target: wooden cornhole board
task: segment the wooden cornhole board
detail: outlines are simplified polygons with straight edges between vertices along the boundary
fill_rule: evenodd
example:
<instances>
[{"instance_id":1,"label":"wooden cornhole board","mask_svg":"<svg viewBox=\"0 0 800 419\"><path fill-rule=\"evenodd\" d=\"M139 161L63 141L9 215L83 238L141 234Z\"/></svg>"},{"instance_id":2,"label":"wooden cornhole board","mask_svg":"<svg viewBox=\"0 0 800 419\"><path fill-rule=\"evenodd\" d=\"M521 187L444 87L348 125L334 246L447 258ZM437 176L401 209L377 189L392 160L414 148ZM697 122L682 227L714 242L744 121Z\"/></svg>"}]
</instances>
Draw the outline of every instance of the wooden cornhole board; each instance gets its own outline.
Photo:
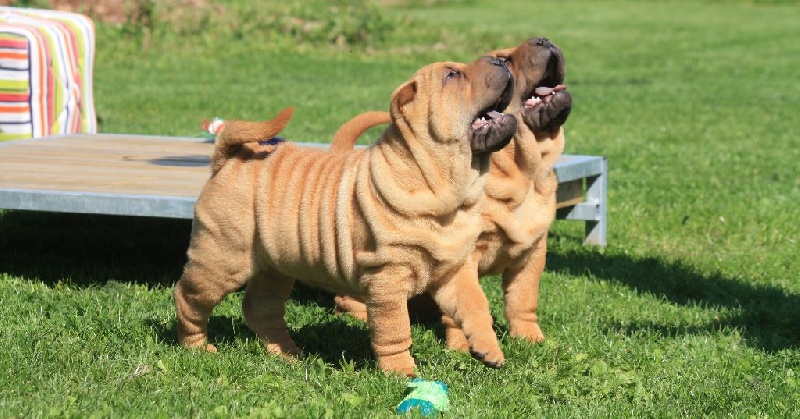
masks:
<instances>
[{"instance_id":1,"label":"wooden cornhole board","mask_svg":"<svg viewBox=\"0 0 800 419\"><path fill-rule=\"evenodd\" d=\"M117 134L69 134L0 143L0 208L5 209L73 213L104 214L192 219L196 199L209 175L209 158L213 145L209 139ZM559 180L558 199L559 205L558 218L586 222L585 244L606 245L607 161L601 156L564 155L554 168ZM298 143L305 146L327 148L328 144Z\"/></svg>"}]
</instances>

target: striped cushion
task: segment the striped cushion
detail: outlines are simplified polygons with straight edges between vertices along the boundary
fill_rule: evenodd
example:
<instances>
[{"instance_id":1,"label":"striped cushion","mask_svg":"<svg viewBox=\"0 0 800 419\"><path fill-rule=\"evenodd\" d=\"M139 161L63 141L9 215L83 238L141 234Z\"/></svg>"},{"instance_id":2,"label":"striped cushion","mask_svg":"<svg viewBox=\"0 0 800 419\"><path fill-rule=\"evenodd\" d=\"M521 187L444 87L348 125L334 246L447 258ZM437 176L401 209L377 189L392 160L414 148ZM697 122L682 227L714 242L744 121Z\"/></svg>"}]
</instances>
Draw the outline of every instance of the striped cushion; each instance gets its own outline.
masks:
<instances>
[{"instance_id":1,"label":"striped cushion","mask_svg":"<svg viewBox=\"0 0 800 419\"><path fill-rule=\"evenodd\" d=\"M92 94L92 70L94 59L94 28L90 19L82 15L57 11L0 7L0 140L36 137L58 134L96 132L96 118Z\"/></svg>"}]
</instances>

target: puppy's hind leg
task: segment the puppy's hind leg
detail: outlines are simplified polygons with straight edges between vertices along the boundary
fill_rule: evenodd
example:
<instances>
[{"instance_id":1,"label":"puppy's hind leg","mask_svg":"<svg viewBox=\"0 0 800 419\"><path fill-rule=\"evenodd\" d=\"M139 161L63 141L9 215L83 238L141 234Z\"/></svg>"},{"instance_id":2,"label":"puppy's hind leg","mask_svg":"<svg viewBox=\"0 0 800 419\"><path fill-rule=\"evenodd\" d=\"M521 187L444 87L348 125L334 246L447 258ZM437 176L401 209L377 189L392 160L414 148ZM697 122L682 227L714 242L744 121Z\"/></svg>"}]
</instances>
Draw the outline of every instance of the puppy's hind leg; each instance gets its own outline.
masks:
<instances>
[{"instance_id":1,"label":"puppy's hind leg","mask_svg":"<svg viewBox=\"0 0 800 419\"><path fill-rule=\"evenodd\" d=\"M174 298L177 314L177 328L179 344L186 347L198 348L213 352L217 351L215 346L207 342L207 326L211 312L227 295L236 290L246 283L250 276L249 270L240 270L232 276L229 267L220 266L202 259L194 260L191 257L184 268L184 273L175 286Z\"/></svg>"},{"instance_id":2,"label":"puppy's hind leg","mask_svg":"<svg viewBox=\"0 0 800 419\"><path fill-rule=\"evenodd\" d=\"M497 368L504 365L505 359L492 326L493 320L491 316L488 301L479 284L477 270L472 263L468 262L463 265L455 274L433 289L431 294L443 313L443 321L450 317L457 327L463 331L471 354L488 366Z\"/></svg>"},{"instance_id":3,"label":"puppy's hind leg","mask_svg":"<svg viewBox=\"0 0 800 419\"><path fill-rule=\"evenodd\" d=\"M207 228L202 222L194 221L192 237L187 254L188 260L184 267L183 273L174 290L174 301L177 313L177 328L179 344L186 347L200 348L216 353L216 348L207 342L207 325L212 309L216 306L229 294L242 287L253 276L252 247L248 242L245 232L237 231L229 236L238 239L234 241L220 239L220 234L213 229Z\"/></svg>"},{"instance_id":4,"label":"puppy's hind leg","mask_svg":"<svg viewBox=\"0 0 800 419\"><path fill-rule=\"evenodd\" d=\"M361 300L355 297L339 294L334 297L335 307L335 312L337 315L348 314L362 321L367 322L368 318L366 304Z\"/></svg>"},{"instance_id":5,"label":"puppy's hind leg","mask_svg":"<svg viewBox=\"0 0 800 419\"><path fill-rule=\"evenodd\" d=\"M285 356L298 356L301 352L289 334L288 328L284 318L285 312L285 304L294 286L295 279L273 272L259 272L249 282L245 292L242 304L245 322L248 326L261 340L269 353Z\"/></svg>"}]
</instances>

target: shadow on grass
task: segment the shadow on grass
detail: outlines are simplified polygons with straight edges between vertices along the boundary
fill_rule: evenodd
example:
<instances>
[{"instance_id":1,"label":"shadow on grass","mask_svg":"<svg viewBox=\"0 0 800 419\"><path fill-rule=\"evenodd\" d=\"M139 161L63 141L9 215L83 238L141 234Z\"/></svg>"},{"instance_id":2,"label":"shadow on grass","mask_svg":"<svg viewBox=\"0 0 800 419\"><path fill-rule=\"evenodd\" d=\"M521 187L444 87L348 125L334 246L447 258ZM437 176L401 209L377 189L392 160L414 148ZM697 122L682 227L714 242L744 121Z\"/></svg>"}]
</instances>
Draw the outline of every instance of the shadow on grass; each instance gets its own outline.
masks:
<instances>
[{"instance_id":1,"label":"shadow on grass","mask_svg":"<svg viewBox=\"0 0 800 419\"><path fill-rule=\"evenodd\" d=\"M208 323L209 342L215 345L226 345L231 344L235 341L250 338L255 338L255 336L247 327L242 320L240 316L212 315ZM167 323L159 319L151 318L144 321L158 341L166 345L178 346L176 324L174 320Z\"/></svg>"},{"instance_id":2,"label":"shadow on grass","mask_svg":"<svg viewBox=\"0 0 800 419\"><path fill-rule=\"evenodd\" d=\"M706 332L711 333L728 328L740 330L748 345L769 352L800 347L800 296L789 294L779 288L759 285L725 277L719 274L704 274L689 266L652 257L638 258L621 254L602 254L586 250L559 253L549 252L547 262L547 270L568 275L590 275L598 279L620 283L639 292L662 296L669 301L681 305L698 304L702 306L734 309L733 314L702 327L690 326L668 326L645 321L623 326L608 326L627 333L646 331L671 336Z\"/></svg>"},{"instance_id":3,"label":"shadow on grass","mask_svg":"<svg viewBox=\"0 0 800 419\"><path fill-rule=\"evenodd\" d=\"M170 288L179 278L183 267L191 229L190 220L79 214L68 214L13 211L0 212L0 272L43 283L49 287L64 281L77 288L103 287L111 280ZM365 327L354 325L354 321L339 317L321 321L306 319L307 324L291 332L296 342L307 354L317 356L327 363L337 366L344 361L361 368L374 360L369 343L369 333ZM215 344L229 344L237 340L256 338L245 324L241 316L212 315L209 321L209 340ZM315 305L333 312L333 294L298 283L290 298L302 306ZM158 340L168 345L177 345L175 323L164 324L162 320L150 319L145 321Z\"/></svg>"},{"instance_id":4,"label":"shadow on grass","mask_svg":"<svg viewBox=\"0 0 800 419\"><path fill-rule=\"evenodd\" d=\"M344 362L353 364L357 370L365 368L370 364L374 365L374 358L370 344L369 333L365 326L359 327L341 318L335 318L307 324L292 332L291 335L299 347L307 354L312 354L321 358L324 362L337 367Z\"/></svg>"},{"instance_id":5,"label":"shadow on grass","mask_svg":"<svg viewBox=\"0 0 800 419\"><path fill-rule=\"evenodd\" d=\"M0 272L52 285L63 281L78 287L102 286L110 280L171 287L179 277L185 260L191 226L191 221L151 218L7 211L0 213ZM741 331L748 344L766 351L800 347L800 296L787 293L779 288L759 285L715 274L700 273L692 267L651 257L641 258L609 252L603 254L587 249L558 252L554 246L548 256L548 270L569 275L589 274L601 280L618 282L639 291L661 296L679 305L698 304L734 309L733 314L703 328L671 326L642 322L624 327L627 333L642 329L670 336L692 333L712 332L731 327ZM339 363L343 351L369 352L367 331L338 319L334 321L310 321L294 335L300 346L335 365ZM250 332L240 319L211 318L212 339L231 339ZM330 293L299 285L291 297L299 304L333 308ZM174 331L158 330L158 334L168 342L174 342ZM334 344L329 345L322 340L322 336L334 336ZM352 358L357 363L363 362L360 354ZM349 338L354 345L345 344Z\"/></svg>"},{"instance_id":6,"label":"shadow on grass","mask_svg":"<svg viewBox=\"0 0 800 419\"><path fill-rule=\"evenodd\" d=\"M0 272L42 282L48 285L65 282L77 287L84 287L102 285L111 280L154 285L171 286L179 277L184 262L191 229L191 221L185 220L82 214L66 214L12 211L0 212Z\"/></svg>"},{"instance_id":7,"label":"shadow on grass","mask_svg":"<svg viewBox=\"0 0 800 419\"><path fill-rule=\"evenodd\" d=\"M359 326L344 318L336 317L306 324L296 329L290 329L290 335L305 354L318 357L324 362L337 368L344 362L352 365L359 370L375 362L370 346L369 333L365 326ZM258 339L246 325L241 315L217 315L212 313L208 326L209 342L219 347L233 345L238 341ZM164 323L161 319L145 319L146 324L158 341L166 345L178 346L175 321ZM293 293L293 299L300 304L312 304L317 297L313 295L316 290L301 287ZM306 303L304 299L306 294L312 294Z\"/></svg>"}]
</instances>

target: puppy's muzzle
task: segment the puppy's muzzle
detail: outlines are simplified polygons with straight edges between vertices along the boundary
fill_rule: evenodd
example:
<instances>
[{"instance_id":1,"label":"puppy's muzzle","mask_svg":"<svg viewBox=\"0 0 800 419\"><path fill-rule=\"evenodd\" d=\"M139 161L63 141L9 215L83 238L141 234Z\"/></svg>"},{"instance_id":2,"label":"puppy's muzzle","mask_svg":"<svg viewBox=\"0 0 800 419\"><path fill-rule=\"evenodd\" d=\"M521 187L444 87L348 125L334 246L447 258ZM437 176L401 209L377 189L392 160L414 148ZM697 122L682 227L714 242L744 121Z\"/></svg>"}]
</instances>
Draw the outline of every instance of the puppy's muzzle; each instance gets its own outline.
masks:
<instances>
[{"instance_id":1,"label":"puppy's muzzle","mask_svg":"<svg viewBox=\"0 0 800 419\"><path fill-rule=\"evenodd\" d=\"M474 155L489 153L500 150L509 143L516 129L517 120L511 115L507 115L502 113L512 100L514 89L514 79L504 60L494 57L487 56L482 58L491 67L486 70L486 76L484 80L487 90L499 93L494 102L484 109L480 111L472 125L472 137L470 143L471 149Z\"/></svg>"},{"instance_id":2,"label":"puppy's muzzle","mask_svg":"<svg viewBox=\"0 0 800 419\"><path fill-rule=\"evenodd\" d=\"M564 84L565 72L565 62L564 55L561 49L546 38L533 38L527 41L529 47L537 50L536 55L547 56L546 60L540 61L544 68L544 73L532 92L528 92L523 99L523 107L522 118L528 127L534 131L547 130L554 130L564 124L571 111L572 105L572 99Z\"/></svg>"}]
</instances>

